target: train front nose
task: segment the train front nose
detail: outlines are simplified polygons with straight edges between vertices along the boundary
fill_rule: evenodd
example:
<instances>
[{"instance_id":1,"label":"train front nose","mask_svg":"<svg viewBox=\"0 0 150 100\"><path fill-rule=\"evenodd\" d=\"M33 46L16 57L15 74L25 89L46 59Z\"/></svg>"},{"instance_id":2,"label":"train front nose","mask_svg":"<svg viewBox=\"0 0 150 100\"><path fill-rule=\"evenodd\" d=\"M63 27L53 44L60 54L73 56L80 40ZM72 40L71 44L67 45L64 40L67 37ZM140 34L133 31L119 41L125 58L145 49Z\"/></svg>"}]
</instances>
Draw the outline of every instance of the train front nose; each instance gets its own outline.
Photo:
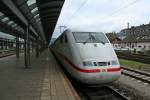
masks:
<instances>
[{"instance_id":1,"label":"train front nose","mask_svg":"<svg viewBox=\"0 0 150 100\"><path fill-rule=\"evenodd\" d=\"M107 69L103 70L105 69L102 70L101 68L101 71L96 73L84 73L84 75L83 74L82 72L82 76L84 76L84 77L81 78L81 81L86 84L103 84L110 83L116 80L121 76L121 72L120 68L113 68L109 69L105 70Z\"/></svg>"}]
</instances>

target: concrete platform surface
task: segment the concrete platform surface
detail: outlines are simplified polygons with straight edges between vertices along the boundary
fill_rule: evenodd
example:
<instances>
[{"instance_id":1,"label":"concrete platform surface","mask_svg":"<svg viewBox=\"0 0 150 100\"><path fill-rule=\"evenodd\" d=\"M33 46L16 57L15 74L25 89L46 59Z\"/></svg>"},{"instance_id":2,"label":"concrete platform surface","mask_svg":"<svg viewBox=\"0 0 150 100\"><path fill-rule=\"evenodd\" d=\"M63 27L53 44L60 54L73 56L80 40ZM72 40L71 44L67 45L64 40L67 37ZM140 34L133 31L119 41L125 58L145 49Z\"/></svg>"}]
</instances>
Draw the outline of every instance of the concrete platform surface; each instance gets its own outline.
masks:
<instances>
[{"instance_id":1,"label":"concrete platform surface","mask_svg":"<svg viewBox=\"0 0 150 100\"><path fill-rule=\"evenodd\" d=\"M66 77L63 72L58 65L55 60L51 53L47 50L45 50L40 56L39 58L34 58L36 57L32 55L31 60L31 64L30 69L24 69L24 58L22 53L22 57L21 55L20 59L16 59L15 55L3 58L0 59L0 100L75 100L79 99L79 98L76 92L66 78Z\"/></svg>"}]
</instances>

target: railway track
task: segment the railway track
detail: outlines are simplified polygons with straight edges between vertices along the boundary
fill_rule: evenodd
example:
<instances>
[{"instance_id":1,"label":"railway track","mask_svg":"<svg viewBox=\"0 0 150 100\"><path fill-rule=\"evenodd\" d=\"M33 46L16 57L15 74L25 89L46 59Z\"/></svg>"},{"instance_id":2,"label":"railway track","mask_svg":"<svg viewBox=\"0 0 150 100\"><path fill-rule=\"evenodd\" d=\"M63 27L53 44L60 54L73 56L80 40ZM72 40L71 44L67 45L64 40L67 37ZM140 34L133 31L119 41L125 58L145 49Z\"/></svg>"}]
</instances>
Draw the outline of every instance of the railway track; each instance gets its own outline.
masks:
<instances>
[{"instance_id":1,"label":"railway track","mask_svg":"<svg viewBox=\"0 0 150 100\"><path fill-rule=\"evenodd\" d=\"M13 55L16 53L9 53L11 54L0 55L0 59L1 58Z\"/></svg>"},{"instance_id":2,"label":"railway track","mask_svg":"<svg viewBox=\"0 0 150 100\"><path fill-rule=\"evenodd\" d=\"M136 54L132 54L128 53L130 54L126 53L117 53L118 57L121 58L131 60L140 62L150 64L150 56L142 55Z\"/></svg>"},{"instance_id":3,"label":"railway track","mask_svg":"<svg viewBox=\"0 0 150 100\"><path fill-rule=\"evenodd\" d=\"M78 89L79 95L80 95L82 100L129 100L131 99L127 97L123 94L125 93L122 93L113 87L109 86L105 86L101 87L102 86L83 87L84 86L80 87L79 91Z\"/></svg>"},{"instance_id":4,"label":"railway track","mask_svg":"<svg viewBox=\"0 0 150 100\"><path fill-rule=\"evenodd\" d=\"M2 52L1 50L0 53L0 58L6 57L9 56L16 54L15 50L7 50ZM20 52L24 52L22 49Z\"/></svg>"},{"instance_id":5,"label":"railway track","mask_svg":"<svg viewBox=\"0 0 150 100\"><path fill-rule=\"evenodd\" d=\"M122 67L123 70L122 73L123 74L127 76L132 77L143 82L145 82L149 84L150 84L150 73L145 72L137 70L130 68Z\"/></svg>"}]
</instances>

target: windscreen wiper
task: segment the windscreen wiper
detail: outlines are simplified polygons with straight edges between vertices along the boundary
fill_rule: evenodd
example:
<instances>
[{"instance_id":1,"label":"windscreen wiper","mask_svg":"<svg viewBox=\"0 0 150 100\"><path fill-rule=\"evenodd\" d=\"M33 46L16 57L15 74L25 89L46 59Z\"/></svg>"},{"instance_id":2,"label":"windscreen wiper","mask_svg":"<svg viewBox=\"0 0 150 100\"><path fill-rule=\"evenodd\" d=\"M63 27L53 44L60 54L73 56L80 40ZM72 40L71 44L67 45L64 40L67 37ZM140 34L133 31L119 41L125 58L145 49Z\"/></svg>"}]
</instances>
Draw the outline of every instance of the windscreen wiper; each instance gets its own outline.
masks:
<instances>
[{"instance_id":1,"label":"windscreen wiper","mask_svg":"<svg viewBox=\"0 0 150 100\"><path fill-rule=\"evenodd\" d=\"M90 40L90 38L89 38L84 42L82 43L85 44L89 41L87 40Z\"/></svg>"},{"instance_id":2,"label":"windscreen wiper","mask_svg":"<svg viewBox=\"0 0 150 100\"><path fill-rule=\"evenodd\" d=\"M103 42L103 41L99 39L94 37L93 35L89 34L89 38L84 42L82 43L86 44L89 39L90 41L90 39L94 41L98 41L103 44L105 44L105 42Z\"/></svg>"},{"instance_id":3,"label":"windscreen wiper","mask_svg":"<svg viewBox=\"0 0 150 100\"><path fill-rule=\"evenodd\" d=\"M98 41L103 44L104 44L106 43L100 40L101 39L95 38L92 34L91 37L93 40Z\"/></svg>"},{"instance_id":4,"label":"windscreen wiper","mask_svg":"<svg viewBox=\"0 0 150 100\"><path fill-rule=\"evenodd\" d=\"M101 43L105 45L105 42L101 40L98 38L96 38L94 37L95 40L100 42Z\"/></svg>"},{"instance_id":5,"label":"windscreen wiper","mask_svg":"<svg viewBox=\"0 0 150 100\"><path fill-rule=\"evenodd\" d=\"M89 41L88 40L92 39L91 38L90 33L89 32L89 37L87 38L85 42L82 43L85 44Z\"/></svg>"},{"instance_id":6,"label":"windscreen wiper","mask_svg":"<svg viewBox=\"0 0 150 100\"><path fill-rule=\"evenodd\" d=\"M90 33L89 34L89 38L84 42L83 42L85 45L88 41L89 40L94 40L92 41L96 40L94 36Z\"/></svg>"}]
</instances>

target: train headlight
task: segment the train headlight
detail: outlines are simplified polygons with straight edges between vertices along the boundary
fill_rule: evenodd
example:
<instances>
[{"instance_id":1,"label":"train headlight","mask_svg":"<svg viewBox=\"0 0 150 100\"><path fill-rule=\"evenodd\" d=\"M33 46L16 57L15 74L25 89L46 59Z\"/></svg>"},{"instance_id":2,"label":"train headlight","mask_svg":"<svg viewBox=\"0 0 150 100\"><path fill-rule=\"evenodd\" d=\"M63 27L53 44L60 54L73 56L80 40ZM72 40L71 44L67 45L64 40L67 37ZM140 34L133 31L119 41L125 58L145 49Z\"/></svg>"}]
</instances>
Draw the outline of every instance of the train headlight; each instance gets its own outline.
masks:
<instances>
[{"instance_id":1,"label":"train headlight","mask_svg":"<svg viewBox=\"0 0 150 100\"><path fill-rule=\"evenodd\" d=\"M118 61L116 60L112 60L111 63L113 65L118 65Z\"/></svg>"},{"instance_id":2,"label":"train headlight","mask_svg":"<svg viewBox=\"0 0 150 100\"><path fill-rule=\"evenodd\" d=\"M93 66L93 63L90 61L84 61L83 64L83 66Z\"/></svg>"}]
</instances>

